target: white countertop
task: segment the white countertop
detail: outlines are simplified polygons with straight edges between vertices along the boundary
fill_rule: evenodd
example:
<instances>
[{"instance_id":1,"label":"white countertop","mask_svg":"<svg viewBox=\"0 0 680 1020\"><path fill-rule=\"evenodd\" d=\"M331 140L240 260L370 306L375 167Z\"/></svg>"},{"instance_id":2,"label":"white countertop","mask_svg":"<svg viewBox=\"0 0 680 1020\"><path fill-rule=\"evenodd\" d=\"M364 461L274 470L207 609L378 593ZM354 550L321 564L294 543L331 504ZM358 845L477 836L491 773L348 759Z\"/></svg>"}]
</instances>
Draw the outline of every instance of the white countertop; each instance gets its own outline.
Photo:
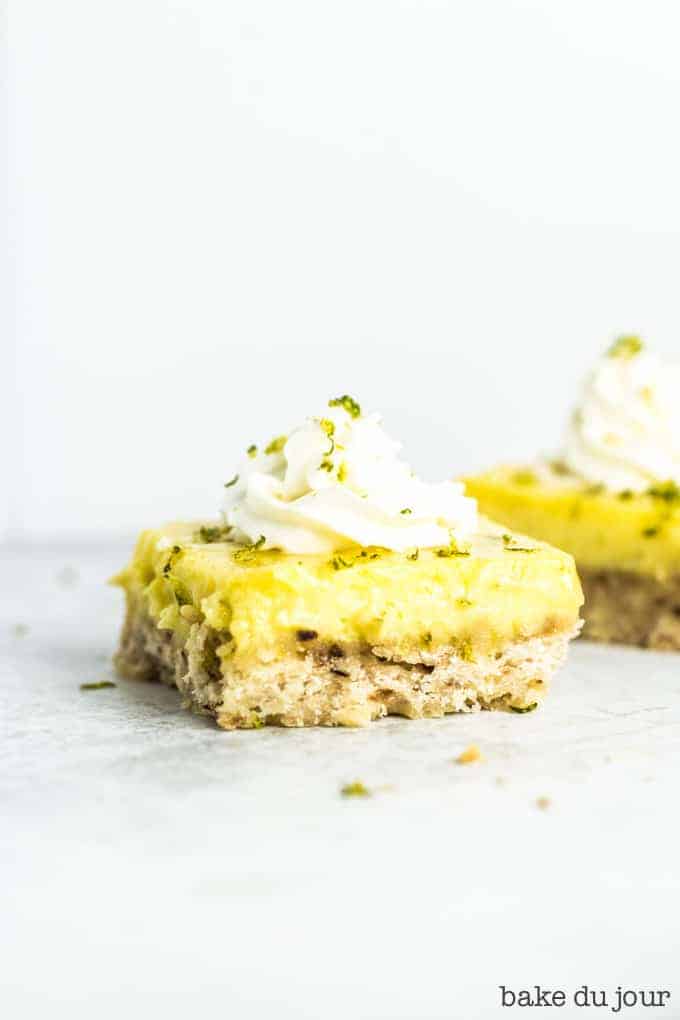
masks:
<instances>
[{"instance_id":1,"label":"white countertop","mask_svg":"<svg viewBox=\"0 0 680 1020\"><path fill-rule=\"evenodd\" d=\"M674 992L667 1009L623 1009L617 1016L680 1017L680 822L680 656L576 643L544 709L525 716L491 713L415 722L391 718L364 730L265 730L227 733L181 709L176 691L115 679L108 665L122 615L122 595L103 581L126 560L126 546L3 549L0 642L4 731L1 754L3 899L0 990L8 1018L184 1016L239 1018L477 1018L526 1015L526 1010L501 1009L498 987L603 988L662 988ZM342 799L341 784L357 777L375 792L369 799ZM452 760L469 742L479 744L484 761L463 767ZM560 1016L612 1016L609 1011L566 1006ZM117 688L82 692L80 683L114 678Z\"/></svg>"}]
</instances>

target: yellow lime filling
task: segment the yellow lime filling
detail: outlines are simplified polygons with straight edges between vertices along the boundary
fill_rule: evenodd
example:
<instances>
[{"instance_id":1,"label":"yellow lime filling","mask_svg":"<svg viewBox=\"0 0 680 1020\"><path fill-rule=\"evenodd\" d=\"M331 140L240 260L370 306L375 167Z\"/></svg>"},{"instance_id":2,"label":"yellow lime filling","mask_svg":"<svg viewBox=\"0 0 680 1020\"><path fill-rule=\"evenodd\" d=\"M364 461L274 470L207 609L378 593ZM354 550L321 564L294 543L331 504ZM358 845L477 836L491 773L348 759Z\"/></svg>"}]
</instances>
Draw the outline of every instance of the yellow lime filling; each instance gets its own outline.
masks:
<instances>
[{"instance_id":1,"label":"yellow lime filling","mask_svg":"<svg viewBox=\"0 0 680 1020\"><path fill-rule=\"evenodd\" d=\"M398 553L376 548L353 548L334 555L297 555L229 543L214 522L175 523L142 533L130 564L113 580L163 628L185 634L194 622L204 621L225 635L219 656L232 658L241 669L254 660L265 662L307 647L309 640L389 649L390 654L407 655L451 643L469 658L499 650L510 642L573 628L583 597L572 557L563 551L509 533L482 519L480 532L464 553L452 547Z\"/></svg>"},{"instance_id":2,"label":"yellow lime filling","mask_svg":"<svg viewBox=\"0 0 680 1020\"><path fill-rule=\"evenodd\" d=\"M680 572L680 490L670 482L652 486L647 493L613 492L581 481L558 467L552 472L538 471L525 467L501 467L465 480L467 493L477 499L481 511L506 525L565 550L573 555L579 568L623 570L665 579Z\"/></svg>"}]
</instances>

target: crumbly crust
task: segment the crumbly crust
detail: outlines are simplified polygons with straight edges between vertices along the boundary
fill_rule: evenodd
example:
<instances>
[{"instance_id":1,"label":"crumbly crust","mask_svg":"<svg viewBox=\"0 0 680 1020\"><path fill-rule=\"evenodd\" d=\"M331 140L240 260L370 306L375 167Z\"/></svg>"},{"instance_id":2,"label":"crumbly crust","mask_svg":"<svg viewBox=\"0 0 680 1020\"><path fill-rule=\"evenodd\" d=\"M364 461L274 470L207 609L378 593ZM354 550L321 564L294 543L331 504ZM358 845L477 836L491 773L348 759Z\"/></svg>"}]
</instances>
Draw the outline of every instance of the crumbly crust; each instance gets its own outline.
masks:
<instances>
[{"instance_id":1,"label":"crumbly crust","mask_svg":"<svg viewBox=\"0 0 680 1020\"><path fill-rule=\"evenodd\" d=\"M680 650L680 575L665 580L621 570L593 570L579 568L585 599L585 621L583 636L591 640L629 644L661 650Z\"/></svg>"},{"instance_id":2,"label":"crumbly crust","mask_svg":"<svg viewBox=\"0 0 680 1020\"><path fill-rule=\"evenodd\" d=\"M396 660L386 647L343 648L339 645L301 642L296 651L272 662L254 663L245 673L235 669L228 658L219 659L218 649L228 637L200 622L192 623L185 641L171 631L159 629L141 602L131 599L115 663L121 674L134 679L159 680L180 689L186 707L213 716L224 729L260 727L265 724L287 726L362 726L389 714L411 718L436 717L449 713L508 708L526 712L542 701L551 677L564 658L569 641L579 628L571 628L514 642L494 654L472 658L469 652L448 644Z\"/></svg>"}]
</instances>

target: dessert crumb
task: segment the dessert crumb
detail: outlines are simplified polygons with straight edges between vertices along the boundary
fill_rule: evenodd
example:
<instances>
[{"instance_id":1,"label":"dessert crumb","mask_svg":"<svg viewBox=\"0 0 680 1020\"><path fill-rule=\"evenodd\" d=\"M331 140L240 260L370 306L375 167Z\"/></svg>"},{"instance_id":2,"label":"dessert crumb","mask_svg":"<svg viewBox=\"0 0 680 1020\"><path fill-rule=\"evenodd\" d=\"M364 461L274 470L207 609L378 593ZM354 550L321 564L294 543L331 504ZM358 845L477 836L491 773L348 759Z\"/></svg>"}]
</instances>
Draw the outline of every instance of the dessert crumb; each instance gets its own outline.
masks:
<instances>
[{"instance_id":1,"label":"dessert crumb","mask_svg":"<svg viewBox=\"0 0 680 1020\"><path fill-rule=\"evenodd\" d=\"M29 628L27 624L23 623L15 623L12 628L12 633L14 637L20 638L26 636L29 632Z\"/></svg>"},{"instance_id":2,"label":"dessert crumb","mask_svg":"<svg viewBox=\"0 0 680 1020\"><path fill-rule=\"evenodd\" d=\"M371 791L367 788L363 782L357 780L353 782L346 784L342 787L340 792L343 797L366 797L371 795Z\"/></svg>"},{"instance_id":3,"label":"dessert crumb","mask_svg":"<svg viewBox=\"0 0 680 1020\"><path fill-rule=\"evenodd\" d=\"M547 810L551 805L551 799L546 796L541 796L536 799L536 806L541 810Z\"/></svg>"},{"instance_id":4,"label":"dessert crumb","mask_svg":"<svg viewBox=\"0 0 680 1020\"><path fill-rule=\"evenodd\" d=\"M116 684L111 681L105 680L101 681L84 683L80 684L80 690L84 691L111 688L115 688Z\"/></svg>"},{"instance_id":5,"label":"dessert crumb","mask_svg":"<svg viewBox=\"0 0 680 1020\"><path fill-rule=\"evenodd\" d=\"M507 783L507 779L503 776L497 776L495 780L496 785L499 786L505 786Z\"/></svg>"},{"instance_id":6,"label":"dessert crumb","mask_svg":"<svg viewBox=\"0 0 680 1020\"><path fill-rule=\"evenodd\" d=\"M476 762L482 759L481 751L477 745L471 744L457 757L456 762L459 764L468 764Z\"/></svg>"}]
</instances>

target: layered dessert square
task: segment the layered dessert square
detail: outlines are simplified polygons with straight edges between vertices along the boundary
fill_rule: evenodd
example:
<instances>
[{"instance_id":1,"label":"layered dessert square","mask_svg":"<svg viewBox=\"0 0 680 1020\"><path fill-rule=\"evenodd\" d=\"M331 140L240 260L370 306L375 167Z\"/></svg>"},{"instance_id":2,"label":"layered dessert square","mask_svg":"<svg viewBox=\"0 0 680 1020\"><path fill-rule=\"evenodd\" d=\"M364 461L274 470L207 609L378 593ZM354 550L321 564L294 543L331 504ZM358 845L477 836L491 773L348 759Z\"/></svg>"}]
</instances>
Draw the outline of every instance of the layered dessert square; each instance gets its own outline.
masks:
<instances>
[{"instance_id":1,"label":"layered dessert square","mask_svg":"<svg viewBox=\"0 0 680 1020\"><path fill-rule=\"evenodd\" d=\"M212 715L223 728L319 725L359 726L389 714L416 718L497 707L526 713L539 705L578 625L582 595L572 556L481 519L459 482L430 485L417 479L397 455L398 447L385 434L377 416L363 416L356 402L345 396L331 402L327 414L267 443L262 451L251 445L237 474L226 483L224 508L219 520L172 524L142 533L130 564L116 579L127 595L127 614L116 664L129 677L162 681L177 686L189 708Z\"/></svg>"},{"instance_id":2,"label":"layered dessert square","mask_svg":"<svg viewBox=\"0 0 680 1020\"><path fill-rule=\"evenodd\" d=\"M503 466L467 480L467 491L477 499L481 510L499 521L566 550L574 556L585 593L584 636L597 640L626 643L660 649L680 649L680 375L676 366L663 363L635 337L622 337L607 352L586 382L581 402L569 423L563 447L558 456L528 464Z\"/></svg>"}]
</instances>

